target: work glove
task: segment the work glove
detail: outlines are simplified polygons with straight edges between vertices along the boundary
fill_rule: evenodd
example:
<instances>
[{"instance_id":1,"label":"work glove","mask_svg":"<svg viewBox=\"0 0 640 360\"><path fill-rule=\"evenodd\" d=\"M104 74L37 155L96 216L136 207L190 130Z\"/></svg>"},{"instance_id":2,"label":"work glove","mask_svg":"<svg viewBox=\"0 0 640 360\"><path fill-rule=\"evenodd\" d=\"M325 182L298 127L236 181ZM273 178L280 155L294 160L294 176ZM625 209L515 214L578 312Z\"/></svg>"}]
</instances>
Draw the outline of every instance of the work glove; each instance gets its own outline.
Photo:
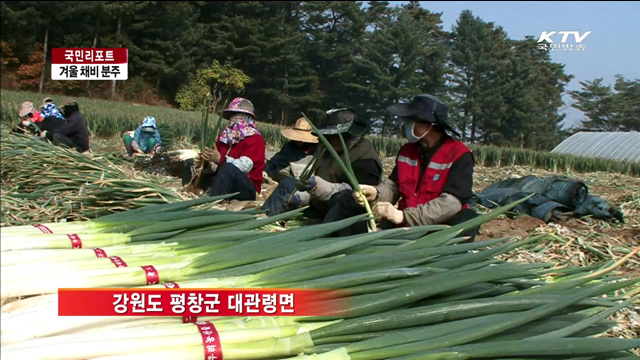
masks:
<instances>
[{"instance_id":1,"label":"work glove","mask_svg":"<svg viewBox=\"0 0 640 360\"><path fill-rule=\"evenodd\" d=\"M404 215L403 211L398 210L394 205L388 202L381 202L376 204L372 210L374 216L389 220L391 222L397 225L404 223Z\"/></svg>"},{"instance_id":2,"label":"work glove","mask_svg":"<svg viewBox=\"0 0 640 360\"><path fill-rule=\"evenodd\" d=\"M300 191L312 191L316 186L316 181L315 176L310 176L308 180L303 180L297 179L296 182L296 189Z\"/></svg>"},{"instance_id":3,"label":"work glove","mask_svg":"<svg viewBox=\"0 0 640 360\"><path fill-rule=\"evenodd\" d=\"M359 185L362 191L362 193L368 202L370 203L376 200L378 196L378 192L376 187L373 186L360 184L361 185ZM359 206L364 206L364 201L361 196L359 192L355 191L354 190L353 195L353 196L357 204L361 205Z\"/></svg>"},{"instance_id":4,"label":"work glove","mask_svg":"<svg viewBox=\"0 0 640 360\"><path fill-rule=\"evenodd\" d=\"M293 195L294 196L287 196L288 198L287 207L290 209L294 209L302 207L308 205L310 201L310 194L306 192L295 191Z\"/></svg>"}]
</instances>

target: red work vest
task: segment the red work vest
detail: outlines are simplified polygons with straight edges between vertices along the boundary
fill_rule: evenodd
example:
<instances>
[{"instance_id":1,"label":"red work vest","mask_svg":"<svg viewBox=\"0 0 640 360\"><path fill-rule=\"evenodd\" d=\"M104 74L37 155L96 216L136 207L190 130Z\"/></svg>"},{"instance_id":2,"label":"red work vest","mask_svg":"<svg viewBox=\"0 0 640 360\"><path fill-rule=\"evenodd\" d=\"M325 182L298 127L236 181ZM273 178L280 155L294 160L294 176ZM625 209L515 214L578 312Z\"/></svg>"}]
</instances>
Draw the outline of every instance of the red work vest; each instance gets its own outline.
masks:
<instances>
[{"instance_id":1,"label":"red work vest","mask_svg":"<svg viewBox=\"0 0 640 360\"><path fill-rule=\"evenodd\" d=\"M443 191L448 178L450 169L453 163L463 155L471 151L461 142L448 138L432 157L419 185L421 165L421 160L420 145L410 143L406 144L402 147L396 160L397 172L397 180L401 199L397 207L401 210L425 204L441 195ZM462 208L465 209L469 206L464 204Z\"/></svg>"}]
</instances>

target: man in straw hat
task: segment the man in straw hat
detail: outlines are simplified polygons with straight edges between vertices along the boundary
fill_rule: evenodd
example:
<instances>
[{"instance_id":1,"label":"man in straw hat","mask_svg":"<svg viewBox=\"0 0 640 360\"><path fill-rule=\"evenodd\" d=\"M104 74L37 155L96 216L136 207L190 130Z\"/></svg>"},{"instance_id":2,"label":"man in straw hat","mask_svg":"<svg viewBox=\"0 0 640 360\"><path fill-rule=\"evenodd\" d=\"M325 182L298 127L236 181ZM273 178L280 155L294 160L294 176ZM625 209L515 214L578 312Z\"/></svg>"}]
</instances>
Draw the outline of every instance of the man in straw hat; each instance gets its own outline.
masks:
<instances>
[{"instance_id":1,"label":"man in straw hat","mask_svg":"<svg viewBox=\"0 0 640 360\"><path fill-rule=\"evenodd\" d=\"M466 203L474 196L472 188L474 160L472 153L462 142L452 138L460 136L447 121L449 107L434 95L416 95L411 102L392 105L387 109L390 113L403 119L403 132L408 141L400 150L396 160L396 165L388 179L376 186L365 184L361 185L363 193L369 202L374 204L372 209L375 215L383 219L382 228L396 226L412 226L438 224L456 225L478 216ZM469 237L468 241L473 241L478 231L476 227L459 235ZM354 199L359 204L363 203L359 193L353 193ZM366 227L356 223L361 232L366 232Z\"/></svg>"},{"instance_id":2,"label":"man in straw hat","mask_svg":"<svg viewBox=\"0 0 640 360\"><path fill-rule=\"evenodd\" d=\"M293 127L281 130L282 135L289 140L281 149L281 150L270 158L266 163L263 175L278 182L288 176L298 177L294 168L296 165L304 168L304 164L297 164L295 163L312 155L317 151L318 145L318 138L311 133L312 129L310 125L305 118L299 118ZM280 171L290 166L290 172L287 174Z\"/></svg>"},{"instance_id":3,"label":"man in straw hat","mask_svg":"<svg viewBox=\"0 0 640 360\"><path fill-rule=\"evenodd\" d=\"M314 174L307 179L297 180L293 178L286 178L282 180L263 206L269 215L279 214L293 208L310 205L306 215L323 219L323 222L332 222L342 219L343 208L346 199L351 199L352 190L347 176L328 151L323 151L318 157ZM358 118L353 110L349 108L340 108L327 111L325 119L318 128L318 132L325 136L336 152L342 156L345 151L348 153L352 168L359 183L375 185L381 181L382 171L382 164L378 154L369 140L363 137L370 128L370 121ZM346 211L364 212L356 204ZM348 149L343 149L339 134L341 134Z\"/></svg>"}]
</instances>

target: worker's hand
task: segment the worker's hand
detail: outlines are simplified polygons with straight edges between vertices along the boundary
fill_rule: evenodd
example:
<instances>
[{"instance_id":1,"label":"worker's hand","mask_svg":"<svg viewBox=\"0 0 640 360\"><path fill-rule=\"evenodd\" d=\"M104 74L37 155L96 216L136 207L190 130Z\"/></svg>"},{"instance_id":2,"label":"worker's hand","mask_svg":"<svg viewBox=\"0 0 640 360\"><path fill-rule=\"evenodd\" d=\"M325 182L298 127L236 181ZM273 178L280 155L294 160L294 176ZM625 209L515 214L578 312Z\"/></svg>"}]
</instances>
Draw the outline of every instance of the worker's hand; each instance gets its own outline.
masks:
<instances>
[{"instance_id":1,"label":"worker's hand","mask_svg":"<svg viewBox=\"0 0 640 360\"><path fill-rule=\"evenodd\" d=\"M290 209L296 209L300 207L302 200L298 192L297 191L286 199L288 200L287 204L287 208Z\"/></svg>"},{"instance_id":2,"label":"worker's hand","mask_svg":"<svg viewBox=\"0 0 640 360\"><path fill-rule=\"evenodd\" d=\"M205 147L201 153L202 160L205 161L210 161L219 164L221 156L218 150L217 149Z\"/></svg>"},{"instance_id":3,"label":"worker's hand","mask_svg":"<svg viewBox=\"0 0 640 360\"><path fill-rule=\"evenodd\" d=\"M375 201L378 195L378 193L377 188L373 186L360 184L360 187L364 196L368 202L370 202ZM364 201L361 196L359 192L355 191L352 193L357 204L361 205L359 206L364 206Z\"/></svg>"},{"instance_id":4,"label":"worker's hand","mask_svg":"<svg viewBox=\"0 0 640 360\"><path fill-rule=\"evenodd\" d=\"M397 225L403 223L404 219L404 215L403 211L398 210L394 205L388 202L381 202L376 204L372 210L374 215L383 219L386 219Z\"/></svg>"},{"instance_id":5,"label":"worker's hand","mask_svg":"<svg viewBox=\"0 0 640 360\"><path fill-rule=\"evenodd\" d=\"M316 186L316 181L315 176L311 176L310 178L306 180L302 180L298 179L296 182L296 189L300 191L312 191Z\"/></svg>"},{"instance_id":6,"label":"worker's hand","mask_svg":"<svg viewBox=\"0 0 640 360\"><path fill-rule=\"evenodd\" d=\"M40 132L39 136L43 138L46 136L47 131L45 130L41 132Z\"/></svg>"}]
</instances>

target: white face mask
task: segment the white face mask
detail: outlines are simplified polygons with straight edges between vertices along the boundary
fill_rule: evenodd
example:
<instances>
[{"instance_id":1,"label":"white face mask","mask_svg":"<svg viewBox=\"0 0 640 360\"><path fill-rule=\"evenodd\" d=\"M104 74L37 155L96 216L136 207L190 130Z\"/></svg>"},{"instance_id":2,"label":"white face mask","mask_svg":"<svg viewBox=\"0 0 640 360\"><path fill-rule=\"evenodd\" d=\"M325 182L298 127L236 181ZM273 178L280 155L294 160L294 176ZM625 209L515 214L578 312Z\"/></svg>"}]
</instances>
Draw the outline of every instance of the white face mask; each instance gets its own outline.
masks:
<instances>
[{"instance_id":1,"label":"white face mask","mask_svg":"<svg viewBox=\"0 0 640 360\"><path fill-rule=\"evenodd\" d=\"M409 120L405 120L404 125L403 123L405 137L407 138L410 143L416 143L426 136L429 132L430 132L431 128L419 137L416 137L414 133L415 123L415 121Z\"/></svg>"}]
</instances>

